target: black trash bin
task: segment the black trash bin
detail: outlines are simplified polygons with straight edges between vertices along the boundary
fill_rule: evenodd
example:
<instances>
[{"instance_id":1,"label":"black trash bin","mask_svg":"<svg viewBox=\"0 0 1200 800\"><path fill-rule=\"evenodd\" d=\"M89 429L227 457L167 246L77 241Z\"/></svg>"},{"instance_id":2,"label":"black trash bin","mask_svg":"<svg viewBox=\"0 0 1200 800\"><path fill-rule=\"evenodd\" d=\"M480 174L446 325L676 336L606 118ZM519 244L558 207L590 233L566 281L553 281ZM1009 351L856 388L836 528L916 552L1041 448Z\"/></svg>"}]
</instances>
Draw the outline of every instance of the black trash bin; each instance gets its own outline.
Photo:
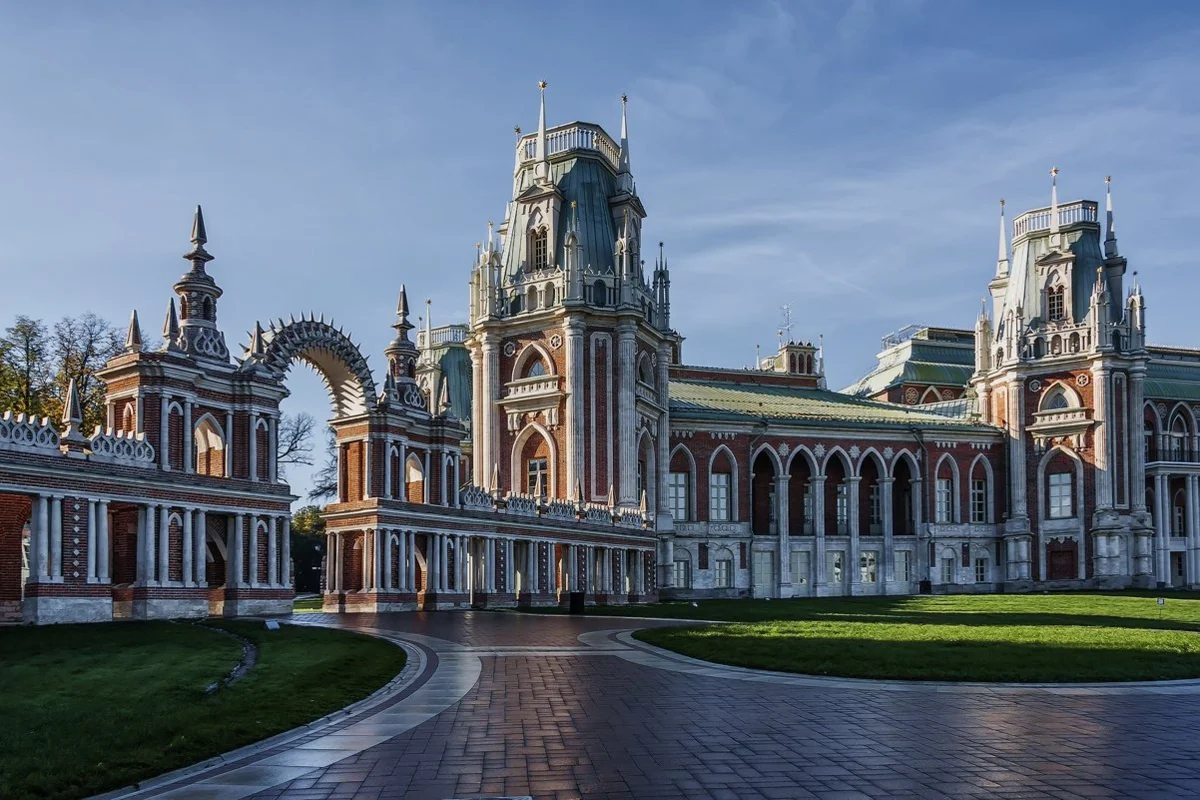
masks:
<instances>
[{"instance_id":1,"label":"black trash bin","mask_svg":"<svg viewBox=\"0 0 1200 800\"><path fill-rule=\"evenodd\" d=\"M585 594L582 592L571 592L569 596L569 613L573 615L583 615L585 612Z\"/></svg>"}]
</instances>

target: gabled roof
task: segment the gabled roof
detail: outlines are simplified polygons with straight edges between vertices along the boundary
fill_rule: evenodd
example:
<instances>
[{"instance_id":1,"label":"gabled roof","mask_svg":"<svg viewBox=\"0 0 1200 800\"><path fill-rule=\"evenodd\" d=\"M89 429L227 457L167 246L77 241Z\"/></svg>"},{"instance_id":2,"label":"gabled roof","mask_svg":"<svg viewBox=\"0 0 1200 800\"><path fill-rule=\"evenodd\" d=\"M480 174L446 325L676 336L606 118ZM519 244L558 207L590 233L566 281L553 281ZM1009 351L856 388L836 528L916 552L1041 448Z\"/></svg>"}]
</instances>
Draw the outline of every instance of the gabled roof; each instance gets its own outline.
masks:
<instances>
[{"instance_id":1,"label":"gabled roof","mask_svg":"<svg viewBox=\"0 0 1200 800\"><path fill-rule=\"evenodd\" d=\"M877 367L842 392L861 397L876 396L894 387L906 384L966 386L974 369L974 338L970 331L944 330L954 334L953 340L948 336L930 338L929 334L943 329L922 328L910 337L887 346L890 338L885 340L885 349L878 356Z\"/></svg>"}]
</instances>

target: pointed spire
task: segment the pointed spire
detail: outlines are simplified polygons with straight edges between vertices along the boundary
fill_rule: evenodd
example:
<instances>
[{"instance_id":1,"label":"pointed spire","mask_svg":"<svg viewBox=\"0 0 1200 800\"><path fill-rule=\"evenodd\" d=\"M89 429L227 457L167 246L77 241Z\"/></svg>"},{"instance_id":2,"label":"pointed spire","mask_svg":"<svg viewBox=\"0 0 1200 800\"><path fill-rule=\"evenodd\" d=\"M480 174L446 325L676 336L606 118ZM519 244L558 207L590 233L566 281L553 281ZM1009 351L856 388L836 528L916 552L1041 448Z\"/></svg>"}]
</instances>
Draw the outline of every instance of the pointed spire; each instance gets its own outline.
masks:
<instances>
[{"instance_id":1,"label":"pointed spire","mask_svg":"<svg viewBox=\"0 0 1200 800\"><path fill-rule=\"evenodd\" d=\"M631 171L627 124L627 95L621 94L621 116L620 147L618 168L619 182L619 188L623 191L633 194L634 188Z\"/></svg>"},{"instance_id":2,"label":"pointed spire","mask_svg":"<svg viewBox=\"0 0 1200 800\"><path fill-rule=\"evenodd\" d=\"M491 489L498 493L500 490L500 471L498 462L494 462L493 467L491 483L492 483Z\"/></svg>"},{"instance_id":3,"label":"pointed spire","mask_svg":"<svg viewBox=\"0 0 1200 800\"><path fill-rule=\"evenodd\" d=\"M263 339L264 332L260 323L256 321L254 330L251 338L250 351L250 355L256 357L260 357L265 355L265 347Z\"/></svg>"},{"instance_id":4,"label":"pointed spire","mask_svg":"<svg viewBox=\"0 0 1200 800\"><path fill-rule=\"evenodd\" d=\"M534 493L535 498L542 498L544 494L542 471L539 469L536 474Z\"/></svg>"},{"instance_id":5,"label":"pointed spire","mask_svg":"<svg viewBox=\"0 0 1200 800\"><path fill-rule=\"evenodd\" d=\"M203 245L207 243L207 236L201 206L197 205L194 216L190 240L193 246L183 257L193 263L193 271L204 272L204 264L214 259L205 249Z\"/></svg>"},{"instance_id":6,"label":"pointed spire","mask_svg":"<svg viewBox=\"0 0 1200 800\"><path fill-rule=\"evenodd\" d=\"M1106 191L1106 221L1107 233L1104 246L1106 258L1114 258L1118 256L1118 251L1111 192L1111 175L1105 177Z\"/></svg>"},{"instance_id":7,"label":"pointed spire","mask_svg":"<svg viewBox=\"0 0 1200 800\"><path fill-rule=\"evenodd\" d=\"M544 79L538 82L540 93L540 101L538 131L536 143L536 158L538 163L535 169L535 173L538 180L544 182L548 181L550 176L545 115L545 91L548 85Z\"/></svg>"},{"instance_id":8,"label":"pointed spire","mask_svg":"<svg viewBox=\"0 0 1200 800\"><path fill-rule=\"evenodd\" d=\"M383 390L381 400L393 403L398 401L399 396L394 374L391 369L385 370L385 376Z\"/></svg>"},{"instance_id":9,"label":"pointed spire","mask_svg":"<svg viewBox=\"0 0 1200 800\"><path fill-rule=\"evenodd\" d=\"M82 423L83 419L79 394L75 378L71 378L69 384L62 418L62 422L67 425L77 426Z\"/></svg>"},{"instance_id":10,"label":"pointed spire","mask_svg":"<svg viewBox=\"0 0 1200 800\"><path fill-rule=\"evenodd\" d=\"M1004 277L1009 274L1010 266L1008 251L1007 233L1004 210L1005 206L1005 201L1002 197L999 202L1000 206L998 258L996 273L997 278Z\"/></svg>"},{"instance_id":11,"label":"pointed spire","mask_svg":"<svg viewBox=\"0 0 1200 800\"><path fill-rule=\"evenodd\" d=\"M647 492L644 488L641 493L639 509L644 519L648 512Z\"/></svg>"},{"instance_id":12,"label":"pointed spire","mask_svg":"<svg viewBox=\"0 0 1200 800\"><path fill-rule=\"evenodd\" d=\"M449 384L449 376L444 374L441 383L441 388L439 406L439 411L442 416L447 417L453 416L453 411L450 397Z\"/></svg>"},{"instance_id":13,"label":"pointed spire","mask_svg":"<svg viewBox=\"0 0 1200 800\"><path fill-rule=\"evenodd\" d=\"M125 351L130 353L135 352L140 352L143 347L143 340L136 309L132 311L125 341Z\"/></svg>"},{"instance_id":14,"label":"pointed spire","mask_svg":"<svg viewBox=\"0 0 1200 800\"><path fill-rule=\"evenodd\" d=\"M172 350L177 349L177 341L179 337L179 323L173 296L169 301L163 328L164 350Z\"/></svg>"},{"instance_id":15,"label":"pointed spire","mask_svg":"<svg viewBox=\"0 0 1200 800\"><path fill-rule=\"evenodd\" d=\"M1057 176L1059 173L1058 167L1052 167L1050 171L1052 179L1052 190L1049 225L1051 235L1056 237L1059 232L1059 218L1058 203Z\"/></svg>"},{"instance_id":16,"label":"pointed spire","mask_svg":"<svg viewBox=\"0 0 1200 800\"><path fill-rule=\"evenodd\" d=\"M581 482L577 479L575 486L574 499L577 506L582 506L585 501Z\"/></svg>"},{"instance_id":17,"label":"pointed spire","mask_svg":"<svg viewBox=\"0 0 1200 800\"><path fill-rule=\"evenodd\" d=\"M615 489L612 483L610 483L608 494L608 505L611 509L616 507Z\"/></svg>"}]
</instances>

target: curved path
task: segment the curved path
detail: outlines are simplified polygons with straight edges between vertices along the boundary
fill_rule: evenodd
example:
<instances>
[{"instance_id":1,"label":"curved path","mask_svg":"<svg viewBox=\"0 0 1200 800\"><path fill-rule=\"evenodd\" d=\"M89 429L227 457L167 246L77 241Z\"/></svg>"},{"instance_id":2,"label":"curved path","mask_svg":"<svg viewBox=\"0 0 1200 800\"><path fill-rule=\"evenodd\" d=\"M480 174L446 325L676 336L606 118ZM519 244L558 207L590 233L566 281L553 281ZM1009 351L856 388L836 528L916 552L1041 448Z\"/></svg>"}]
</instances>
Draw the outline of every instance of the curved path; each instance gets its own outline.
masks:
<instances>
[{"instance_id":1,"label":"curved path","mask_svg":"<svg viewBox=\"0 0 1200 800\"><path fill-rule=\"evenodd\" d=\"M631 629L679 622L467 612L451 614L297 615L295 622L365 630L404 642L411 654L406 674L378 704L311 734L277 742L183 776L175 775L128 797L219 800L242 798L441 800L478 797L595 798L692 798L1195 797L1200 795L1200 680L1135 687L1034 687L874 682L782 675L715 666L649 647L630 638Z\"/></svg>"}]
</instances>

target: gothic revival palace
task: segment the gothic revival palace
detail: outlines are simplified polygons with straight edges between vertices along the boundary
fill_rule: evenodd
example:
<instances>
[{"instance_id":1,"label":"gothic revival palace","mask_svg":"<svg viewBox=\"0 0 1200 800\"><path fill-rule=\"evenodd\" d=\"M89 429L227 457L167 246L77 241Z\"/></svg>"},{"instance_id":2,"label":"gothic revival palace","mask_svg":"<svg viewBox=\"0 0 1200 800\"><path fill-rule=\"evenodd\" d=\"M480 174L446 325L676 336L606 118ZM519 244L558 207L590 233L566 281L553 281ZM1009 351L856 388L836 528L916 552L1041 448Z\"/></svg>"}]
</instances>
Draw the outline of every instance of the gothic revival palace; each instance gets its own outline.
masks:
<instances>
[{"instance_id":1,"label":"gothic revival palace","mask_svg":"<svg viewBox=\"0 0 1200 800\"><path fill-rule=\"evenodd\" d=\"M1049 205L1015 217L1010 238L1001 207L998 263L974 331L919 327L885 338L877 369L841 393L826 388L821 348L788 340L752 370L690 366L671 322L671 276L661 249L644 244L645 209L633 178L624 109L617 141L594 123L546 126L544 87L538 130L517 140L511 201L470 268L467 324L414 330L402 288L380 387L355 343L331 323L308 316L256 327L240 358L232 359L216 319L221 290L209 272L204 221L197 208L185 273L174 285L159 350L146 350L135 312L124 351L106 366L107 426L87 434L72 385L61 424L7 413L0 422L0 615L35 622L287 612L292 596L288 488L276 475L276 435L286 373L299 360L324 376L333 405L339 467L337 498L327 507L325 606L332 610L377 610L642 601L660 596L807 596L1032 590L1050 587L1200 586L1199 444L1200 351L1147 346L1143 296L1118 249L1109 194L1103 226L1096 201L1058 202L1056 175Z\"/></svg>"}]
</instances>

